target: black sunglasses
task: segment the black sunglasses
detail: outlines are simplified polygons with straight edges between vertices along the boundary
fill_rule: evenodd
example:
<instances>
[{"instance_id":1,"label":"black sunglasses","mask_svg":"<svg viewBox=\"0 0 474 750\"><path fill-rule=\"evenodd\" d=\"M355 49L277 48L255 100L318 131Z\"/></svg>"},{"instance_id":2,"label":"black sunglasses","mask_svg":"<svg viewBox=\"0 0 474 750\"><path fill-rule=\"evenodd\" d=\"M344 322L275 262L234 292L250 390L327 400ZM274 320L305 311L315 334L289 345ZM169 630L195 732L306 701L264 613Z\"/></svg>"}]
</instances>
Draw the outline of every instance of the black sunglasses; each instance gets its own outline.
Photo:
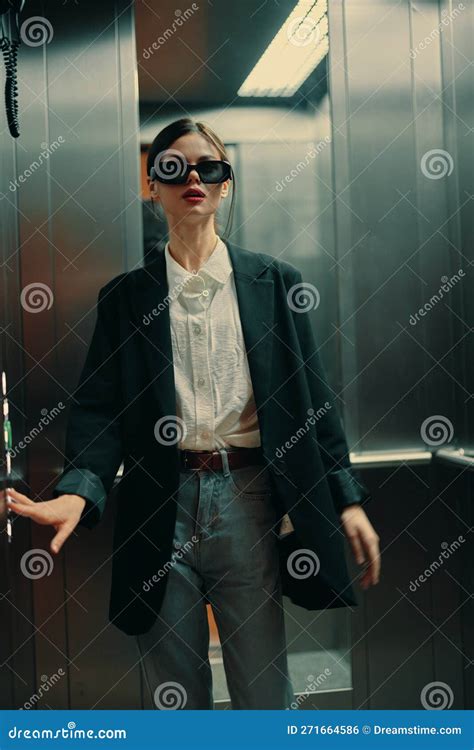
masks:
<instances>
[{"instance_id":1,"label":"black sunglasses","mask_svg":"<svg viewBox=\"0 0 474 750\"><path fill-rule=\"evenodd\" d=\"M186 183L189 175L192 170L196 170L202 182L212 184L221 183L232 178L232 168L229 162L221 160L211 160L203 161L195 165L186 163L181 159L174 158L170 159L165 158L158 161L157 165L152 167L150 171L150 178L166 184L182 184Z\"/></svg>"}]
</instances>

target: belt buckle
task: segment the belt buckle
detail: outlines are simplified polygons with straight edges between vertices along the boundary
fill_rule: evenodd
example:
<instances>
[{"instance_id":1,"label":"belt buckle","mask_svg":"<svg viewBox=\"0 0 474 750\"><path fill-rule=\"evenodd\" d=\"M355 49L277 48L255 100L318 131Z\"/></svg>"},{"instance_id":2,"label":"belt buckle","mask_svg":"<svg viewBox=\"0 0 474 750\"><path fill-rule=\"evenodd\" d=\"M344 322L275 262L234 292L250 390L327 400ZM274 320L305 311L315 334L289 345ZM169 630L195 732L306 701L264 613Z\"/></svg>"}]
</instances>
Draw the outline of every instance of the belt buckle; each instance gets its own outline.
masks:
<instances>
[{"instance_id":1,"label":"belt buckle","mask_svg":"<svg viewBox=\"0 0 474 750\"><path fill-rule=\"evenodd\" d=\"M182 460L184 468L187 469L189 468L192 471L199 471L201 467L189 467L188 462L189 456L189 452L185 449L183 452L183 458Z\"/></svg>"},{"instance_id":2,"label":"belt buckle","mask_svg":"<svg viewBox=\"0 0 474 750\"><path fill-rule=\"evenodd\" d=\"M202 451L202 453L206 453L208 454L207 458L203 460L203 465L208 468L210 467L212 469L213 460L213 456L215 455L221 458L221 467L222 465L222 460L220 452L221 451L215 450L211 451ZM188 467L188 461L189 455L187 450L183 450L183 455L182 460L183 466L186 470ZM199 466L198 468L193 470L199 470Z\"/></svg>"}]
</instances>

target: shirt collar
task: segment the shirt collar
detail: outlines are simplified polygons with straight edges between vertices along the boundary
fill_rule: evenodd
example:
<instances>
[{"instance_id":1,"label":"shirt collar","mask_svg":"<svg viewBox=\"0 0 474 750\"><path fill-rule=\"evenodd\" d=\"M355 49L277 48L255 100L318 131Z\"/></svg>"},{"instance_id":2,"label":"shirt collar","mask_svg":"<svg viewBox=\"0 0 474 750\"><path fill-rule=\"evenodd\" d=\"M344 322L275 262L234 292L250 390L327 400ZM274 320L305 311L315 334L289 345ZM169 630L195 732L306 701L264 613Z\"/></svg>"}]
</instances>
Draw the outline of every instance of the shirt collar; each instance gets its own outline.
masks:
<instances>
[{"instance_id":1,"label":"shirt collar","mask_svg":"<svg viewBox=\"0 0 474 750\"><path fill-rule=\"evenodd\" d=\"M224 285L233 269L226 244L219 236L216 245L213 251L206 261L199 269L199 275L205 275L209 277L219 284ZM169 250L170 241L167 241L165 247L166 269L167 273L168 285L170 289L178 283L182 282L192 274L178 263L172 256Z\"/></svg>"}]
</instances>

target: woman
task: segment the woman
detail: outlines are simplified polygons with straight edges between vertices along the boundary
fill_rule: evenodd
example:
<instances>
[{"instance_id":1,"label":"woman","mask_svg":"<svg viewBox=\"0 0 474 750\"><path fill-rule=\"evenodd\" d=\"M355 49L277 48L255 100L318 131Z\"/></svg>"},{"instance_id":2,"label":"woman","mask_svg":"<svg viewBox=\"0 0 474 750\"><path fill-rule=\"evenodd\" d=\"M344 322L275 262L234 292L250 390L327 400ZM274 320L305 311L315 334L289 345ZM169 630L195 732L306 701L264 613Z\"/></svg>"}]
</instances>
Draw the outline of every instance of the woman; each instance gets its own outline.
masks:
<instances>
[{"instance_id":1,"label":"woman","mask_svg":"<svg viewBox=\"0 0 474 750\"><path fill-rule=\"evenodd\" d=\"M150 265L114 278L99 291L96 327L69 416L64 471L54 490L55 499L39 504L11 489L15 512L57 529L50 548L57 554L77 523L91 528L98 523L122 459L125 468L120 482L114 548L110 620L125 633L136 635L150 692L157 708L211 709L213 705L206 603L211 603L219 631L229 691L233 709L287 709L294 698L287 667L282 593L309 610L356 604L344 557L343 535L348 537L357 563L367 563L361 581L363 588L377 583L379 574L378 537L361 506L369 496L351 468L344 433L317 352L307 311L299 306L302 276L292 264L224 242L216 231L216 212L236 181L223 143L209 127L184 117L159 132L150 149L147 164L151 197L163 208L170 238Z\"/></svg>"}]
</instances>

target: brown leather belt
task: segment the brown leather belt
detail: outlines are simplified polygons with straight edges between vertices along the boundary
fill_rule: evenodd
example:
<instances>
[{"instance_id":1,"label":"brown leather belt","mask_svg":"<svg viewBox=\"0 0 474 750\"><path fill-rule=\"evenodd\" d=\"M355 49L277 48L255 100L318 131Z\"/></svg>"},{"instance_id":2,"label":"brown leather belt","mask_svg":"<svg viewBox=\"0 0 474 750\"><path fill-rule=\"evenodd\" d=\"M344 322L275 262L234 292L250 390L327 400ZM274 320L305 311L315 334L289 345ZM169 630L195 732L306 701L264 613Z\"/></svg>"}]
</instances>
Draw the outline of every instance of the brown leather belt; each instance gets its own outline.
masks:
<instances>
[{"instance_id":1,"label":"brown leather belt","mask_svg":"<svg viewBox=\"0 0 474 750\"><path fill-rule=\"evenodd\" d=\"M181 464L184 469L209 470L222 470L223 466L221 453L217 450L209 451L180 450L180 454ZM240 448L226 448L227 455L230 469L234 469L253 464L264 464L263 452L261 447L251 448Z\"/></svg>"}]
</instances>

